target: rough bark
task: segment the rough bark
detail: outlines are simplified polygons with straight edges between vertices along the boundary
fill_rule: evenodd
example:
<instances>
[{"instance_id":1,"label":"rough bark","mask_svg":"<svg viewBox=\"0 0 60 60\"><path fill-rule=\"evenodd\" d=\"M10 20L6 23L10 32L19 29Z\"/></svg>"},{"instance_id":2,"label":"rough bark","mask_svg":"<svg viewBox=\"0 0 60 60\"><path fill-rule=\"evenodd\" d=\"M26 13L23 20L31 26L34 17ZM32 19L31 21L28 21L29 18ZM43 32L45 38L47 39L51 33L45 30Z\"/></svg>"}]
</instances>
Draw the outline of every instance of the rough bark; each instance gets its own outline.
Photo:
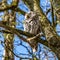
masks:
<instances>
[{"instance_id":1,"label":"rough bark","mask_svg":"<svg viewBox=\"0 0 60 60\"><path fill-rule=\"evenodd\" d=\"M3 11L4 9L6 9L6 11L4 11L4 17L3 20L5 23L2 23L6 25L7 25L14 28L15 27L15 24L14 23L15 23L15 12L13 12L12 9L11 12L8 11L8 9L12 8L12 7L15 8L17 5L18 3L16 4L17 0L13 0L13 3L12 6L9 5L7 4L7 0L2 0L2 2L1 2L1 6L0 6L1 11ZM4 59L3 60L14 60L14 54L10 50L13 50L13 39L14 39L14 34L4 33L4 42L5 42ZM8 48L10 48L8 49ZM11 49L9 50L9 49ZM18 1L19 1L19 0ZM3 10L2 9L3 9Z\"/></svg>"},{"instance_id":2,"label":"rough bark","mask_svg":"<svg viewBox=\"0 0 60 60\"><path fill-rule=\"evenodd\" d=\"M4 39L5 39L5 56L4 56L4 60L14 60L14 54L11 51L9 51L9 49L11 50L13 50L13 38L14 38L14 34L9 34L9 33L7 34L7 33L4 34ZM14 29L15 25L13 23L15 23L15 12L11 11L9 14L7 14L8 11L5 11L5 16L4 17L6 18L4 19L6 21L6 25L9 25L10 27L13 27ZM9 47L7 48L7 47ZM8 49L8 48L10 48ZM7 14L7 15L6 14Z\"/></svg>"},{"instance_id":3,"label":"rough bark","mask_svg":"<svg viewBox=\"0 0 60 60\"><path fill-rule=\"evenodd\" d=\"M56 33L56 32L50 24L48 20L41 9L40 6L39 6L40 4L39 4L39 0L33 0L33 1L32 0L29 0L30 2L27 2L27 0L25 2L27 2L28 3L28 6L30 4L29 8L32 10L35 11L39 14L40 14L40 21L42 25L43 32L44 31L46 38L46 39L49 45L49 48L51 48L52 51L55 52L56 56L58 57L59 60L60 60L60 44L59 43L60 43L60 39ZM8 8L5 8L5 9L0 9L1 11L8 10L8 9L12 9L12 6L8 6ZM9 30L9 28L7 28L5 26L1 26L4 27ZM14 9L14 11L17 11L17 9ZM12 30L10 29L11 32L13 32ZM33 3L31 3L32 1ZM19 36L19 34L17 34ZM34 4L32 5L32 4ZM34 6L32 7L32 6ZM19 9L18 10L19 11ZM15 33L15 32L14 32Z\"/></svg>"},{"instance_id":4,"label":"rough bark","mask_svg":"<svg viewBox=\"0 0 60 60\"><path fill-rule=\"evenodd\" d=\"M46 38L47 42L48 40L49 46L52 50L53 51L54 51L56 55L59 59L60 60L60 39L56 33L56 32L52 27L48 21L48 20L39 6L39 4L38 0L33 0L34 2L34 11L38 11L39 13L41 18L40 19L41 25L42 23L42 28L44 31Z\"/></svg>"}]
</instances>

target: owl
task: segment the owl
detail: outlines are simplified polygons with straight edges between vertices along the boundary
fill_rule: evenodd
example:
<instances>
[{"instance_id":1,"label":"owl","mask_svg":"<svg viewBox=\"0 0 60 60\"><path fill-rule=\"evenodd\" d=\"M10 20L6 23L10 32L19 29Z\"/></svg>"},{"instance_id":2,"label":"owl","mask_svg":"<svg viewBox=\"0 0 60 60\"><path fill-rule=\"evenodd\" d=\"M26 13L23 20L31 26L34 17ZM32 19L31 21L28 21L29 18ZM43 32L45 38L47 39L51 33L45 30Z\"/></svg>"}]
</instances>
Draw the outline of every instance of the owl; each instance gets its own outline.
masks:
<instances>
[{"instance_id":1,"label":"owl","mask_svg":"<svg viewBox=\"0 0 60 60\"><path fill-rule=\"evenodd\" d=\"M28 32L32 34L36 35L41 32L40 24L39 17L36 12L33 12L31 11L25 15L24 26L24 31ZM30 41L30 42L32 46L31 46L33 50L33 52L36 52L37 50L38 43L33 40Z\"/></svg>"}]
</instances>

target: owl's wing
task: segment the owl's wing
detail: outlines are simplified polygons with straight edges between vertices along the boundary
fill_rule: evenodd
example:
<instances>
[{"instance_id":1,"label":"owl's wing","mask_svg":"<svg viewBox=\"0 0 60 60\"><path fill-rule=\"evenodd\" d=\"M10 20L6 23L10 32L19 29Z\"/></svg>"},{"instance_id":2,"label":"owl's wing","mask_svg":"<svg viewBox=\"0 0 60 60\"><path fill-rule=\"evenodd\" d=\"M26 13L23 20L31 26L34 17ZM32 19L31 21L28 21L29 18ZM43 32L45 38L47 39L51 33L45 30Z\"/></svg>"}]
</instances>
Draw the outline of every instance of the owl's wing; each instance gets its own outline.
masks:
<instances>
[{"instance_id":1,"label":"owl's wing","mask_svg":"<svg viewBox=\"0 0 60 60\"><path fill-rule=\"evenodd\" d=\"M23 26L24 26L24 31L29 32L30 32L30 27L31 27L29 23L29 21L28 23L25 19Z\"/></svg>"}]
</instances>

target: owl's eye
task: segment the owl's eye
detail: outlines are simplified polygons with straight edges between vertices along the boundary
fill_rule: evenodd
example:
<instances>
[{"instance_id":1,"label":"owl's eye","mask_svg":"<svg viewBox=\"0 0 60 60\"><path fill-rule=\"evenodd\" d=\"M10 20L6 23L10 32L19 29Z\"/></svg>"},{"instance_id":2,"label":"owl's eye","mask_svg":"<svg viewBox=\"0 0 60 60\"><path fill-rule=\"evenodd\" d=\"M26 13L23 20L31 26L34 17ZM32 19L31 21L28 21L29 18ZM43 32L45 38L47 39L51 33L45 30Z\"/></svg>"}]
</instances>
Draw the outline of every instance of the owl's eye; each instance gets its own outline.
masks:
<instances>
[{"instance_id":1,"label":"owl's eye","mask_svg":"<svg viewBox=\"0 0 60 60\"><path fill-rule=\"evenodd\" d=\"M29 14L27 17L28 18L30 18Z\"/></svg>"}]
</instances>

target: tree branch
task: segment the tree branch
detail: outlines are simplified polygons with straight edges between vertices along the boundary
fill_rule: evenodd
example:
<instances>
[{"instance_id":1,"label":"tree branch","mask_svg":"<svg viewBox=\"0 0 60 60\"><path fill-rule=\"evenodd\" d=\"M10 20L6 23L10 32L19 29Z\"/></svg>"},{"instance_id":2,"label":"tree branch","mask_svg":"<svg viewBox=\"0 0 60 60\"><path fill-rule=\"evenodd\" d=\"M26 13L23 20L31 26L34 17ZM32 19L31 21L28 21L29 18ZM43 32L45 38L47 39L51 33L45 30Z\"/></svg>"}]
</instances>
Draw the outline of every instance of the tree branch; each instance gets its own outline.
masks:
<instances>
[{"instance_id":1,"label":"tree branch","mask_svg":"<svg viewBox=\"0 0 60 60\"><path fill-rule=\"evenodd\" d=\"M23 0L23 1L28 7L32 12L33 10L33 2L34 4L33 0Z\"/></svg>"},{"instance_id":2,"label":"tree branch","mask_svg":"<svg viewBox=\"0 0 60 60\"><path fill-rule=\"evenodd\" d=\"M18 0L16 1L18 2L15 2L13 1L11 5L8 5L7 3L6 7L2 7L0 8L0 12L5 11L10 9L16 11L16 12L20 12L21 14L25 15L26 12L22 11L21 9L17 8L18 3L19 3ZM0 3L1 5L2 3L3 2Z\"/></svg>"},{"instance_id":3,"label":"tree branch","mask_svg":"<svg viewBox=\"0 0 60 60\"><path fill-rule=\"evenodd\" d=\"M0 23L0 27L2 27L8 30L4 32L7 32L9 29L9 33L10 32L17 35L18 37L24 41L29 43L30 45L29 41L26 41L28 40L23 37L20 35L24 35L28 37L32 37L36 35L34 35L24 31L20 30L7 26L1 23L3 22L0 22ZM36 40L36 41L45 45L48 46L48 42L41 39L40 39Z\"/></svg>"},{"instance_id":4,"label":"tree branch","mask_svg":"<svg viewBox=\"0 0 60 60\"><path fill-rule=\"evenodd\" d=\"M35 6L36 8L35 8L35 11L37 11L37 8L41 18L40 21L42 25L42 28L45 34L46 38L49 44L50 44L50 47L52 49L52 51L54 51L60 60L60 55L58 54L58 49L60 49L60 38L58 36L56 32L50 24L47 18L43 12L39 4L39 5L37 0L34 0L35 1ZM58 46L58 49L57 49ZM58 54L58 55L57 54Z\"/></svg>"}]
</instances>

